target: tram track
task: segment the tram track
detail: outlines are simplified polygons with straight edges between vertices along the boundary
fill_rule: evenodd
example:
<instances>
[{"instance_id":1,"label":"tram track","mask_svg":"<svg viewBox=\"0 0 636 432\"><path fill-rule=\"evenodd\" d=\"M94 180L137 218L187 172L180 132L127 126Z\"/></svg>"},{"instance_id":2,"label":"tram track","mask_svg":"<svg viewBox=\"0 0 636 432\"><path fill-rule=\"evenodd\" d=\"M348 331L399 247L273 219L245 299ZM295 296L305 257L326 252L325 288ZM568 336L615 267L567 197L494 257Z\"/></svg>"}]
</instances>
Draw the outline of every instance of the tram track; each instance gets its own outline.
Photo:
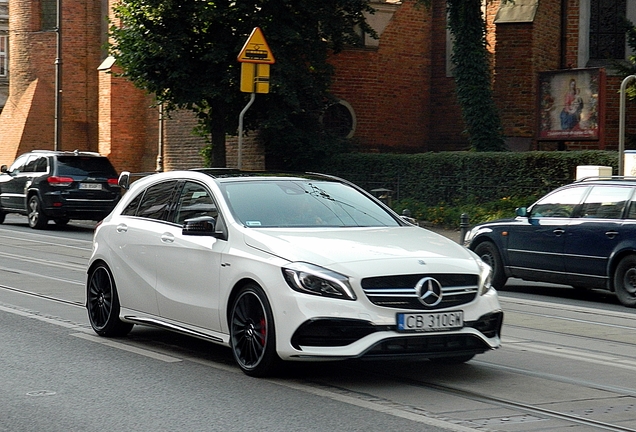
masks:
<instances>
[{"instance_id":1,"label":"tram track","mask_svg":"<svg viewBox=\"0 0 636 432\"><path fill-rule=\"evenodd\" d=\"M390 410L437 418L479 431L527 431L572 429L636 432L636 410L636 390L630 379L617 380L605 379L612 374L627 375L636 369L636 314L631 310L617 311L559 303L501 296L500 300L507 315L504 321L504 344L500 352L480 356L463 366L438 366L432 368L423 362L419 368L379 367L367 362L343 363L332 369L326 365L318 378L310 372L282 377L289 388L297 384L309 392L319 389L335 395L342 395L383 406ZM26 240L14 232L6 238L11 241L0 254L2 260L30 261L48 268L64 266L73 272L84 269L80 262L90 251L90 241L47 236L32 239L30 231ZM0 289L82 309L84 305L79 302L44 293L35 293L26 288L17 288L5 282ZM192 360L215 367L229 367L224 362L210 359L209 345L198 345L192 353ZM163 352L156 344L162 340L154 335L149 341L131 339L121 340L122 344ZM181 352L188 351L189 344L176 342L176 347L165 346L165 354L180 357ZM542 390L557 392L560 386L566 390L544 403L539 402ZM428 411L428 404L436 400L455 400L452 405ZM604 370L605 375L575 374L576 369ZM510 383L519 384L518 394L504 386ZM620 411L621 415L603 415L602 409ZM79 261L70 266L64 260L67 254ZM72 292L77 281L58 279L70 284L68 292ZM34 249L41 253L39 262L30 257ZM59 256L46 255L47 244ZM582 390L580 396L575 390L568 399L567 392L577 388ZM2 271L25 272L6 266ZM403 396L408 390L413 392L412 400ZM541 382L526 386L532 380ZM224 359L225 350L218 355ZM482 405L481 409L467 408ZM550 391L540 386L550 386ZM588 393L594 396L586 399Z\"/></svg>"},{"instance_id":2,"label":"tram track","mask_svg":"<svg viewBox=\"0 0 636 432\"><path fill-rule=\"evenodd\" d=\"M581 415L547 408L534 404L509 399L445 384L434 383L406 377L395 373L379 373L365 368L364 372L368 379L370 373L380 380L389 378L399 385L413 387L475 402L488 405L490 409L481 408L478 413L481 417L475 418L467 418L464 412L457 418L452 418L452 414L434 415L430 412L425 415L439 418L451 423L473 428L480 431L530 431L544 430L535 426L537 422L556 420L567 423L571 426L589 427L597 430L621 432L636 432L634 427L586 417ZM517 374L546 379L577 385L583 385L614 393L621 396L636 397L636 390L611 386L605 386L594 383L514 368L478 361L472 363L495 370L504 370ZM378 397L372 394L320 380L310 380L309 384L329 388L335 392L353 395L364 400L369 400L395 408L399 405L402 410L409 412L422 412L421 408ZM507 415L490 417L487 412L497 413L502 409L508 410ZM560 430L569 426L564 425L556 427L546 425L545 430ZM519 423L533 423L527 430L523 428ZM360 374L360 368L351 369L351 373ZM636 414L636 405L632 404L633 409Z\"/></svg>"}]
</instances>

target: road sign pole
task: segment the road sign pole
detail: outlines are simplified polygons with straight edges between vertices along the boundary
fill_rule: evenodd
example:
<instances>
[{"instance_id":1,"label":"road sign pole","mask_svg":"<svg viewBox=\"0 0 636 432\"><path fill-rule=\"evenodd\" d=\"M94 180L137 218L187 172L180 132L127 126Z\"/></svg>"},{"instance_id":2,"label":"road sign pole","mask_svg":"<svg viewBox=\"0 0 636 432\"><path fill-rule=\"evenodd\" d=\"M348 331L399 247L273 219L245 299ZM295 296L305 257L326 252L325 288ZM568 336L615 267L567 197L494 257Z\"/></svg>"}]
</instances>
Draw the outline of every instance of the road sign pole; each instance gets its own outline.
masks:
<instances>
[{"instance_id":1,"label":"road sign pole","mask_svg":"<svg viewBox=\"0 0 636 432\"><path fill-rule=\"evenodd\" d=\"M241 74L240 88L242 92L251 92L250 100L241 112L239 116L238 147L238 170L242 169L243 122L244 115L253 103L255 99L256 93L269 93L269 65L275 63L275 59L268 45L260 28L255 27L249 37L238 56L238 61L242 63Z\"/></svg>"},{"instance_id":2,"label":"road sign pole","mask_svg":"<svg viewBox=\"0 0 636 432\"><path fill-rule=\"evenodd\" d=\"M251 95L250 100L241 112L239 116L239 120L238 143L238 170L242 169L242 155L243 133L243 119L246 112L248 110L255 100L256 93L252 91Z\"/></svg>"}]
</instances>

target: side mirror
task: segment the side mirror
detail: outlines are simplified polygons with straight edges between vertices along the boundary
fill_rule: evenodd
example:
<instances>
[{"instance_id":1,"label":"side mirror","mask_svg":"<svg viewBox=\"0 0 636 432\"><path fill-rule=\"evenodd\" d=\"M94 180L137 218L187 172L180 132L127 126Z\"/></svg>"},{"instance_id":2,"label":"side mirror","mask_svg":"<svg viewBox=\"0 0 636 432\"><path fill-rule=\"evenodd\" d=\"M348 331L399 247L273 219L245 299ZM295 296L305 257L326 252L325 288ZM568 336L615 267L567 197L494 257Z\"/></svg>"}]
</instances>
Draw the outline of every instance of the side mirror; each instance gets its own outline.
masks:
<instances>
[{"instance_id":1,"label":"side mirror","mask_svg":"<svg viewBox=\"0 0 636 432\"><path fill-rule=\"evenodd\" d=\"M182 232L183 235L208 236L215 236L215 228L216 222L214 217L208 216L202 216L185 220Z\"/></svg>"},{"instance_id":2,"label":"side mirror","mask_svg":"<svg viewBox=\"0 0 636 432\"><path fill-rule=\"evenodd\" d=\"M5 173L9 170L8 169L7 165L2 165L0 168L0 172Z\"/></svg>"},{"instance_id":3,"label":"side mirror","mask_svg":"<svg viewBox=\"0 0 636 432\"><path fill-rule=\"evenodd\" d=\"M526 207L521 207L516 209L516 216L524 217L528 217L529 215Z\"/></svg>"},{"instance_id":4,"label":"side mirror","mask_svg":"<svg viewBox=\"0 0 636 432\"><path fill-rule=\"evenodd\" d=\"M118 179L118 185L124 190L128 190L130 185L130 172L126 171L122 171Z\"/></svg>"}]
</instances>

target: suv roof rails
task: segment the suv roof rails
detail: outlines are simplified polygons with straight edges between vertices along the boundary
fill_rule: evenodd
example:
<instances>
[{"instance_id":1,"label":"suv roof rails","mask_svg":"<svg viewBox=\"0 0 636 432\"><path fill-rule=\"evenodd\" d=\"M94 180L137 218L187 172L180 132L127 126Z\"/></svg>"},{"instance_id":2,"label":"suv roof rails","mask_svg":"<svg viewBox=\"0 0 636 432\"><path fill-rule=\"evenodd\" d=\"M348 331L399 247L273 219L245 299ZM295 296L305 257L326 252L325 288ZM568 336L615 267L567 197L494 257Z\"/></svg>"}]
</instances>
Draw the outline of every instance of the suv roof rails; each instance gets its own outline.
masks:
<instances>
[{"instance_id":1,"label":"suv roof rails","mask_svg":"<svg viewBox=\"0 0 636 432\"><path fill-rule=\"evenodd\" d=\"M47 150L35 149L25 153L41 153L58 154L79 155L102 156L101 154L97 152L87 151L82 151L77 149L73 151L65 151Z\"/></svg>"},{"instance_id":2,"label":"suv roof rails","mask_svg":"<svg viewBox=\"0 0 636 432\"><path fill-rule=\"evenodd\" d=\"M623 176L614 175L610 176L591 176L585 177L578 179L575 180L575 183L589 181L604 181L602 180L608 181L617 180L636 181L636 176Z\"/></svg>"}]
</instances>

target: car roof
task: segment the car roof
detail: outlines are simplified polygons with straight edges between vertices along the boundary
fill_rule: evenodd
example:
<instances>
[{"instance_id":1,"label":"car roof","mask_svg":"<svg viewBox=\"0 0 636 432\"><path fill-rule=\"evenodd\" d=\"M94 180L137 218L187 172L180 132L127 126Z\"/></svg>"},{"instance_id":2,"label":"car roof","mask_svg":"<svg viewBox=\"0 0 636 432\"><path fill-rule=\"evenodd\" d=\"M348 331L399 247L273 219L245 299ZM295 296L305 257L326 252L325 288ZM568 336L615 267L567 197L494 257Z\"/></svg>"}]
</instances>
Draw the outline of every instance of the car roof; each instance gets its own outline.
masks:
<instances>
[{"instance_id":1,"label":"car roof","mask_svg":"<svg viewBox=\"0 0 636 432\"><path fill-rule=\"evenodd\" d=\"M269 180L318 180L338 182L356 186L344 179L329 175L317 173L306 173L275 171L258 171L240 170L232 168L194 168L187 170L179 170L163 172L133 173L124 171L120 174L119 181L119 185L126 190L130 187L130 177L141 177L149 180L159 177L165 179L169 179L175 177L183 177L204 175L212 178L219 183L225 183L246 181Z\"/></svg>"},{"instance_id":2,"label":"car roof","mask_svg":"<svg viewBox=\"0 0 636 432\"><path fill-rule=\"evenodd\" d=\"M254 179L308 179L322 179L327 180L344 181L341 179L336 177L318 173L308 173L277 171L273 171L241 170L230 168L197 168L190 170L193 171L200 172L216 179L230 181L233 179L237 180Z\"/></svg>"}]
</instances>

